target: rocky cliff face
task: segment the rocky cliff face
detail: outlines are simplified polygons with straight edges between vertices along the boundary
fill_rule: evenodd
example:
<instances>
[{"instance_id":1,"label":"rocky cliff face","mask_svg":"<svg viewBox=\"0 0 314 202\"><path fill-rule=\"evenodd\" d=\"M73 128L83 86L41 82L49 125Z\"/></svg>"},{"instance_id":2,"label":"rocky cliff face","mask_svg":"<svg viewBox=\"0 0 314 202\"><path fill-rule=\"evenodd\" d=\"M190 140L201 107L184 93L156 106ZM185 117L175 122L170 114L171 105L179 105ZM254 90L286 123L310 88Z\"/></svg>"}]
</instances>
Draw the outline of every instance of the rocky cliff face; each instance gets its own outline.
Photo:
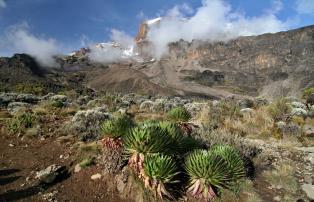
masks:
<instances>
[{"instance_id":1,"label":"rocky cliff face","mask_svg":"<svg viewBox=\"0 0 314 202\"><path fill-rule=\"evenodd\" d=\"M314 86L314 25L305 28L272 34L266 34L258 36L244 37L226 42L208 42L195 40L191 42L181 41L169 44L169 54L157 61L153 60L145 54L140 55L146 62L133 60L104 65L91 62L85 54L76 54L57 59L62 69L54 70L43 70L30 56L17 54L11 58L0 58L0 89L14 89L18 83L31 83L38 82L50 89L86 89L91 88L98 91L131 92L172 95L193 95L220 98L235 94L272 97L292 95L297 97L302 89ZM146 38L138 43L143 52L150 48L151 44ZM146 37L147 31L140 29L139 38ZM149 23L158 23L157 19ZM141 36L141 32L146 33Z\"/></svg>"},{"instance_id":2,"label":"rocky cliff face","mask_svg":"<svg viewBox=\"0 0 314 202\"><path fill-rule=\"evenodd\" d=\"M169 45L170 51L170 55L157 62L132 66L147 75L156 83L176 89L185 92L191 92L210 95L217 97L228 95L228 93L242 93L256 96L261 95L272 97L283 95L298 95L302 88L314 86L314 26L310 26L305 28L272 34L266 34L258 36L243 37L227 42L219 42L213 43L196 40L190 43L183 41L176 42Z\"/></svg>"}]
</instances>

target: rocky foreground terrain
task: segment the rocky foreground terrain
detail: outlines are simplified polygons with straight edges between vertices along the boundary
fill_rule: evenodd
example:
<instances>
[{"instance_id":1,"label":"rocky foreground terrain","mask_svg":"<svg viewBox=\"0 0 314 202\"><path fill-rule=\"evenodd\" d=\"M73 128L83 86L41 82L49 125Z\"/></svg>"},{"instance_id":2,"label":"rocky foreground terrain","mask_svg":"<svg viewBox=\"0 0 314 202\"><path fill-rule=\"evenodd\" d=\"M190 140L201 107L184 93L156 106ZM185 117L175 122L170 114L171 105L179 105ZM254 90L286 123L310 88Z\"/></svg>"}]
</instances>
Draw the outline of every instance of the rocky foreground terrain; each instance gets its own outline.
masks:
<instances>
[{"instance_id":1,"label":"rocky foreground terrain","mask_svg":"<svg viewBox=\"0 0 314 202\"><path fill-rule=\"evenodd\" d=\"M12 57L0 58L0 201L106 201L110 202L125 201L251 201L314 201L314 194L314 67L314 26L304 28L279 33L239 38L228 42L211 43L195 40L191 42L180 41L169 45L169 54L157 60L148 51L150 44L145 38L145 29L141 28L137 41L138 57L108 64L94 63L88 56L88 48L67 56L56 56L57 65L54 69L40 66L33 57L25 54L16 54Z\"/></svg>"},{"instance_id":2,"label":"rocky foreground terrain","mask_svg":"<svg viewBox=\"0 0 314 202\"><path fill-rule=\"evenodd\" d=\"M223 188L214 191L217 200L226 201L309 201L314 200L313 192L314 136L314 111L313 88L303 92L303 98L289 97L275 99L272 103L263 97L239 99L233 96L218 100L161 96L152 96L133 94L80 95L70 92L40 96L32 94L12 93L1 93L0 98L1 109L0 114L1 138L0 149L1 161L0 180L1 184L0 201L156 201L160 200L159 193L154 197L154 188L146 185L137 175L126 152L128 147L128 136L123 132L126 127L148 127L151 120L172 123L180 128L182 137L193 138L180 151L179 160L187 150L197 148L208 149L220 144L229 145L236 149L245 165L245 174L233 189ZM162 194L163 200L198 201L187 189L186 174L183 170L175 184L164 184L170 195ZM119 116L131 121L123 125L122 129L116 128L115 121ZM178 109L186 109L177 114ZM175 148L182 148L179 143Z\"/></svg>"}]
</instances>

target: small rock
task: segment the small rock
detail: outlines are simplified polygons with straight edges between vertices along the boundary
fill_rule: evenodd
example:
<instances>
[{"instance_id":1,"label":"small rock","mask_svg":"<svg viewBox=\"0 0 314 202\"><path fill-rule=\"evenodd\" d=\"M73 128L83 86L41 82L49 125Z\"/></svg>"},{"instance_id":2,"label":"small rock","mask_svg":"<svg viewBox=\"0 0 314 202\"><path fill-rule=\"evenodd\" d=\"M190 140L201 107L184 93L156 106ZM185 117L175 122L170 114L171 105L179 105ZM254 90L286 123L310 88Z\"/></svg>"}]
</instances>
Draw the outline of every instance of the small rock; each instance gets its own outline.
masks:
<instances>
[{"instance_id":1,"label":"small rock","mask_svg":"<svg viewBox=\"0 0 314 202\"><path fill-rule=\"evenodd\" d=\"M92 181L93 180L97 180L101 178L102 177L101 174L98 173L91 176Z\"/></svg>"},{"instance_id":2,"label":"small rock","mask_svg":"<svg viewBox=\"0 0 314 202\"><path fill-rule=\"evenodd\" d=\"M240 110L240 113L244 113L244 114L248 113L252 113L254 110L250 108L244 108Z\"/></svg>"},{"instance_id":3,"label":"small rock","mask_svg":"<svg viewBox=\"0 0 314 202\"><path fill-rule=\"evenodd\" d=\"M80 164L76 164L74 168L74 172L76 173L80 172L82 168L81 168Z\"/></svg>"},{"instance_id":4,"label":"small rock","mask_svg":"<svg viewBox=\"0 0 314 202\"><path fill-rule=\"evenodd\" d=\"M314 185L310 184L303 184L301 187L304 192L305 192L307 196L310 200L314 200Z\"/></svg>"},{"instance_id":5,"label":"small rock","mask_svg":"<svg viewBox=\"0 0 314 202\"><path fill-rule=\"evenodd\" d=\"M10 147L14 147L15 145L10 143L8 146Z\"/></svg>"},{"instance_id":6,"label":"small rock","mask_svg":"<svg viewBox=\"0 0 314 202\"><path fill-rule=\"evenodd\" d=\"M38 172L37 171L35 178L40 180L42 182L49 184L54 182L56 178L65 172L66 170L64 166L60 166L55 164L53 164L42 170Z\"/></svg>"},{"instance_id":7,"label":"small rock","mask_svg":"<svg viewBox=\"0 0 314 202\"><path fill-rule=\"evenodd\" d=\"M277 196L272 199L275 201L281 201L281 198L278 196Z\"/></svg>"}]
</instances>

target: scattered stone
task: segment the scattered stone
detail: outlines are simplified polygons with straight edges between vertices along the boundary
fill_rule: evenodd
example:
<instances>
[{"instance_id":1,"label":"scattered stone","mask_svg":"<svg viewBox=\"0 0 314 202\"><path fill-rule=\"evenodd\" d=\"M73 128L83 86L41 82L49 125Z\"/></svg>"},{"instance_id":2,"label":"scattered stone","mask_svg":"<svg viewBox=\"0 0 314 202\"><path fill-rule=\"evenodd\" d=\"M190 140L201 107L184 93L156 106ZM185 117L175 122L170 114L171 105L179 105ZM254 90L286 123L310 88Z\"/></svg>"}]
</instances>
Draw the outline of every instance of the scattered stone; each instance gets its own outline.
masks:
<instances>
[{"instance_id":1,"label":"scattered stone","mask_svg":"<svg viewBox=\"0 0 314 202\"><path fill-rule=\"evenodd\" d=\"M26 109L30 107L30 104L22 102L12 102L8 104L7 109L11 114L14 114L21 110Z\"/></svg>"},{"instance_id":2,"label":"scattered stone","mask_svg":"<svg viewBox=\"0 0 314 202\"><path fill-rule=\"evenodd\" d=\"M36 95L30 94L21 94L17 96L16 100L20 102L30 103L33 104L37 103L40 99Z\"/></svg>"},{"instance_id":3,"label":"scattered stone","mask_svg":"<svg viewBox=\"0 0 314 202\"><path fill-rule=\"evenodd\" d=\"M281 200L280 196L277 196L272 199L275 201L281 201Z\"/></svg>"},{"instance_id":4,"label":"scattered stone","mask_svg":"<svg viewBox=\"0 0 314 202\"><path fill-rule=\"evenodd\" d=\"M310 200L314 200L314 185L310 184L303 184L301 187L304 192L305 192L307 196Z\"/></svg>"},{"instance_id":5,"label":"scattered stone","mask_svg":"<svg viewBox=\"0 0 314 202\"><path fill-rule=\"evenodd\" d=\"M51 96L50 99L51 101L55 101L66 102L68 101L68 97L64 95L53 95L55 96Z\"/></svg>"},{"instance_id":6,"label":"scattered stone","mask_svg":"<svg viewBox=\"0 0 314 202\"><path fill-rule=\"evenodd\" d=\"M53 164L42 170L38 172L37 171L35 178L40 180L42 182L49 184L53 183L56 179L58 177L66 172L66 170L65 166L61 166L54 164Z\"/></svg>"},{"instance_id":7,"label":"scattered stone","mask_svg":"<svg viewBox=\"0 0 314 202\"><path fill-rule=\"evenodd\" d=\"M101 179L102 175L98 173L91 176L92 181L93 180L96 180Z\"/></svg>"},{"instance_id":8,"label":"scattered stone","mask_svg":"<svg viewBox=\"0 0 314 202\"><path fill-rule=\"evenodd\" d=\"M0 106L6 106L11 102L12 102L16 101L17 95L16 93L1 93L0 96Z\"/></svg>"},{"instance_id":9,"label":"scattered stone","mask_svg":"<svg viewBox=\"0 0 314 202\"><path fill-rule=\"evenodd\" d=\"M214 107L218 105L220 102L218 100L214 100L213 99L212 104Z\"/></svg>"},{"instance_id":10,"label":"scattered stone","mask_svg":"<svg viewBox=\"0 0 314 202\"><path fill-rule=\"evenodd\" d=\"M240 110L240 113L247 114L245 113L250 113L254 112L254 110L250 108L244 108Z\"/></svg>"},{"instance_id":11,"label":"scattered stone","mask_svg":"<svg viewBox=\"0 0 314 202\"><path fill-rule=\"evenodd\" d=\"M77 173L81 171L82 170L82 166L81 168L80 164L76 164L74 168L74 172Z\"/></svg>"},{"instance_id":12,"label":"scattered stone","mask_svg":"<svg viewBox=\"0 0 314 202\"><path fill-rule=\"evenodd\" d=\"M8 146L10 147L14 147L15 145L10 143Z\"/></svg>"}]
</instances>

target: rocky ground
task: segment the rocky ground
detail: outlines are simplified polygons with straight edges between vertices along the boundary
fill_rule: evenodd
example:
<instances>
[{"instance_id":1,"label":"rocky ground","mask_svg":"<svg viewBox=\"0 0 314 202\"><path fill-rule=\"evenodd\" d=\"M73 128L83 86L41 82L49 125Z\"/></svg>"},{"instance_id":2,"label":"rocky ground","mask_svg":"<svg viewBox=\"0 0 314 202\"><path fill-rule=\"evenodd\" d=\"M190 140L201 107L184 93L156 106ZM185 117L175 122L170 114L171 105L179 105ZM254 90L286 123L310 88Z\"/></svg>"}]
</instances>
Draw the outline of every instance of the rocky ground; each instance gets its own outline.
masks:
<instances>
[{"instance_id":1,"label":"rocky ground","mask_svg":"<svg viewBox=\"0 0 314 202\"><path fill-rule=\"evenodd\" d=\"M311 95L301 98L289 97L277 99L270 101L264 98L245 98L240 99L230 96L221 100L214 100L190 98L157 96L155 97L133 94L116 95L112 94L101 95L81 96L77 94L69 93L58 95L51 93L41 96L31 94L1 93L0 98L0 153L1 157L0 168L0 201L149 201L157 201L150 191L145 189L142 183L134 177L120 153L107 149L102 142L102 134L99 129L102 122L122 114L127 114L137 123L147 120L167 120L169 111L178 106L183 106L191 116L190 120L184 123L192 130L191 135L208 147L221 143L233 145L249 163L247 167L248 175L239 186L236 194L225 189L217 200L226 201L314 201L314 173L313 169L314 159L314 104ZM197 201L181 193L176 199L180 201Z\"/></svg>"}]
</instances>

